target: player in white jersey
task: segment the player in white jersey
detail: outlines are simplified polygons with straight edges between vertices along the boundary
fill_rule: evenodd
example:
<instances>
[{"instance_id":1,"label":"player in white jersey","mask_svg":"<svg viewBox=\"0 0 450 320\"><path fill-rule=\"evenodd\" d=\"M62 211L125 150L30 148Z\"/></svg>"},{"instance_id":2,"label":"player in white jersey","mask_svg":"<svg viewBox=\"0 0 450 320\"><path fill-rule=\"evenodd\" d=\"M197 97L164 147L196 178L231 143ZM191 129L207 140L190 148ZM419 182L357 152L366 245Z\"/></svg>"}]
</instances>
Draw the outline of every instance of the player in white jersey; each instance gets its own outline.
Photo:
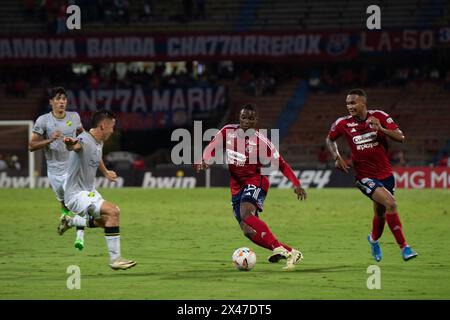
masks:
<instances>
[{"instance_id":1,"label":"player in white jersey","mask_svg":"<svg viewBox=\"0 0 450 320\"><path fill-rule=\"evenodd\" d=\"M84 131L80 118L77 112L66 111L67 107L67 95L65 89L61 87L56 87L50 90L49 102L52 108L52 111L38 117L33 128L33 133L29 145L29 150L32 152L43 148L47 164L47 175L51 186L57 198L61 205L61 217L70 213L64 202L64 195L63 184L67 176L69 152L66 148L62 137L75 137L80 133ZM81 251L84 247L84 228L77 228L77 236L75 242L75 247ZM100 171L110 180L117 178L114 172L107 170L102 160L100 164Z\"/></svg>"},{"instance_id":2,"label":"player in white jersey","mask_svg":"<svg viewBox=\"0 0 450 320\"><path fill-rule=\"evenodd\" d=\"M121 257L120 250L120 232L119 228L120 210L118 206L111 202L104 200L101 195L95 188L95 178L97 169L102 158L102 153L103 143L109 138L113 131L116 120L114 115L110 112L106 110L99 110L94 113L92 119L92 128L87 132L83 132L75 138L71 137L65 137L64 141L68 150L71 150L68 165L69 169L67 178L64 186L65 194L65 202L68 208L76 214L73 218L65 215L61 221L60 229L62 233L73 226L80 227L103 227L110 258L109 266L114 270L121 269L127 269L136 265L135 261L125 259Z\"/></svg>"}]
</instances>

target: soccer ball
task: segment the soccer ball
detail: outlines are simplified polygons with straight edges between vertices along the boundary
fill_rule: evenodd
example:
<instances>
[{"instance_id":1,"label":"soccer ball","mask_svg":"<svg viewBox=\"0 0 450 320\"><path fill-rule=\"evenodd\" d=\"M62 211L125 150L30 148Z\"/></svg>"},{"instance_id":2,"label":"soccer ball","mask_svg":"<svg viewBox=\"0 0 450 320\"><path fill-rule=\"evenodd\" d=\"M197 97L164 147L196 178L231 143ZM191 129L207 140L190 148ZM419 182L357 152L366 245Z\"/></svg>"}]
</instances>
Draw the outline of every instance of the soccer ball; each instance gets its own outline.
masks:
<instances>
[{"instance_id":1,"label":"soccer ball","mask_svg":"<svg viewBox=\"0 0 450 320\"><path fill-rule=\"evenodd\" d=\"M255 266L256 262L256 254L250 249L246 247L242 247L235 250L232 256L232 260L234 265L238 270L243 271L250 271Z\"/></svg>"}]
</instances>

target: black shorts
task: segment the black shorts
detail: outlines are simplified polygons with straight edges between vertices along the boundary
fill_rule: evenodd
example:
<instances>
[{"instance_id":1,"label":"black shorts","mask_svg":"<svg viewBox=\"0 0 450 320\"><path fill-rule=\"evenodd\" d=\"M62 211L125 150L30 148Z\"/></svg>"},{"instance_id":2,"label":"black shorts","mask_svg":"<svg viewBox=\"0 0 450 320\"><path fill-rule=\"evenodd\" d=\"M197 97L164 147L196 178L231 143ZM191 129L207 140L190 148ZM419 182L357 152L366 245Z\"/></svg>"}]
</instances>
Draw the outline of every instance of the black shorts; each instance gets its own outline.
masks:
<instances>
[{"instance_id":1,"label":"black shorts","mask_svg":"<svg viewBox=\"0 0 450 320\"><path fill-rule=\"evenodd\" d=\"M394 195L395 187L395 180L394 176L391 176L385 179L381 180L380 180L372 178L364 178L356 181L356 185L364 195L368 196L371 199L372 195L378 187L383 187L387 189L392 195Z\"/></svg>"}]
</instances>

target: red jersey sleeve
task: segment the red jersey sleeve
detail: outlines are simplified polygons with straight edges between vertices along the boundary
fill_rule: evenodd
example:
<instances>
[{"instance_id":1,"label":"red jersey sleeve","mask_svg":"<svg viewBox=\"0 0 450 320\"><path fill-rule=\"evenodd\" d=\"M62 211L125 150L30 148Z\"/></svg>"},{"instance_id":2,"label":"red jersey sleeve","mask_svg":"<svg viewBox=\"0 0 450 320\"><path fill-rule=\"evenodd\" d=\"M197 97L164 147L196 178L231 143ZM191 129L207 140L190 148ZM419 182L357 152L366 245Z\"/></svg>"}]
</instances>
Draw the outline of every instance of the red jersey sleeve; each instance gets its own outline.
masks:
<instances>
[{"instance_id":1,"label":"red jersey sleeve","mask_svg":"<svg viewBox=\"0 0 450 320\"><path fill-rule=\"evenodd\" d=\"M289 164L287 163L273 144L272 142L265 137L260 135L258 135L258 136L263 144L266 144L267 148L267 157L272 161L278 161L280 170L286 178L288 178L295 187L301 185L300 181L296 176Z\"/></svg>"},{"instance_id":2,"label":"red jersey sleeve","mask_svg":"<svg viewBox=\"0 0 450 320\"><path fill-rule=\"evenodd\" d=\"M341 127L341 125L340 125L343 119L344 118L339 118L333 123L328 133L328 137L333 141L334 141L339 138L342 134Z\"/></svg>"},{"instance_id":3,"label":"red jersey sleeve","mask_svg":"<svg viewBox=\"0 0 450 320\"><path fill-rule=\"evenodd\" d=\"M221 148L221 150L223 150L225 145L224 146L225 134L225 130L227 127L225 126L218 132L204 150L203 153L203 159L206 163L210 164L211 163L213 158L216 156L216 152L217 148Z\"/></svg>"},{"instance_id":4,"label":"red jersey sleeve","mask_svg":"<svg viewBox=\"0 0 450 320\"><path fill-rule=\"evenodd\" d=\"M376 111L376 115L380 122L383 127L388 130L394 130L398 129L398 126L391 117L390 115L382 111Z\"/></svg>"}]
</instances>

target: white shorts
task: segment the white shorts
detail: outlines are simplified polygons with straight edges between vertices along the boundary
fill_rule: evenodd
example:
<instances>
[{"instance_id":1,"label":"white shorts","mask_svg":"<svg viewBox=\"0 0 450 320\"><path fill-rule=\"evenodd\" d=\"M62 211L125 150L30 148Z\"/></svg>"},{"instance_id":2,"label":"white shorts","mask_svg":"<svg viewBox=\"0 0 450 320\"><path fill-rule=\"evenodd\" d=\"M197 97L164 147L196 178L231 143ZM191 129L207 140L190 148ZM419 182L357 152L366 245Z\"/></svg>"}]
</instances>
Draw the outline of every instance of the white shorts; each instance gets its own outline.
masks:
<instances>
[{"instance_id":1,"label":"white shorts","mask_svg":"<svg viewBox=\"0 0 450 320\"><path fill-rule=\"evenodd\" d=\"M50 184L55 194L58 201L63 201L64 199L64 188L63 188L65 181L67 177L67 174L61 175L53 175L47 172L47 176Z\"/></svg>"},{"instance_id":2,"label":"white shorts","mask_svg":"<svg viewBox=\"0 0 450 320\"><path fill-rule=\"evenodd\" d=\"M100 217L100 210L101 206L105 200L102 198L101 194L95 190L91 192L87 191L82 191L76 194L70 199L65 203L68 209L72 211L73 213L78 214L84 216L88 214L96 218Z\"/></svg>"}]
</instances>

